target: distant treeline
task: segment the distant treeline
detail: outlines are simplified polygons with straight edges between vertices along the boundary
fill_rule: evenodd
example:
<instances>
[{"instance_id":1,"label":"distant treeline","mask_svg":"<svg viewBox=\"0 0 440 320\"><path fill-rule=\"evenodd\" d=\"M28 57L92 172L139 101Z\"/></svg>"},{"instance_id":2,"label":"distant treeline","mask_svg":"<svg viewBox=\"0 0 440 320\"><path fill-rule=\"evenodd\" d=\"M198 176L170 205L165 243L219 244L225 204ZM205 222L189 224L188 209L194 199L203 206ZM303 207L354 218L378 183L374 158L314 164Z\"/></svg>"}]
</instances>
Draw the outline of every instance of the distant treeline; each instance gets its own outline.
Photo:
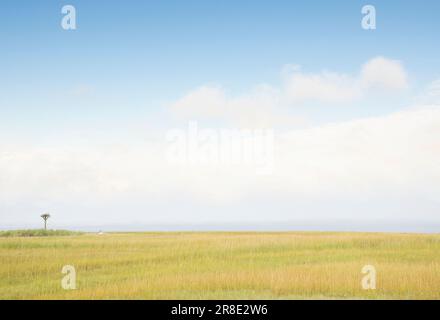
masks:
<instances>
[{"instance_id":1,"label":"distant treeline","mask_svg":"<svg viewBox=\"0 0 440 320\"><path fill-rule=\"evenodd\" d=\"M51 230L37 229L35 230L16 230L4 231L0 231L0 237L38 237L59 236L65 236L80 235L84 233L65 230Z\"/></svg>"}]
</instances>

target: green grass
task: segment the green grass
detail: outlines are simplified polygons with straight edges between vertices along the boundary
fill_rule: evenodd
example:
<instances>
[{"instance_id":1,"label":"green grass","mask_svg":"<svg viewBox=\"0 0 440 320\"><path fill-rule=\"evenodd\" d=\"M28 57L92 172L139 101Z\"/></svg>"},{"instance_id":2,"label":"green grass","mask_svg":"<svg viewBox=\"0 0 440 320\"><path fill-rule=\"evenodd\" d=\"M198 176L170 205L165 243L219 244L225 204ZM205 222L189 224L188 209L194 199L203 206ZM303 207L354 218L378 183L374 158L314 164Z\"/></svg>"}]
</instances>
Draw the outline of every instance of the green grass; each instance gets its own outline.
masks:
<instances>
[{"instance_id":1,"label":"green grass","mask_svg":"<svg viewBox=\"0 0 440 320\"><path fill-rule=\"evenodd\" d=\"M0 237L0 299L311 299L440 299L440 235L360 233L249 233L142 233L88 234L68 236L36 237ZM361 286L361 269L366 264L375 265L377 272L377 290L363 290ZM61 288L62 270L63 265L74 265L77 275L77 289L68 291Z\"/></svg>"},{"instance_id":2,"label":"green grass","mask_svg":"<svg viewBox=\"0 0 440 320\"><path fill-rule=\"evenodd\" d=\"M36 229L32 229L30 230L18 230L4 231L0 231L0 237L39 237L60 236L68 236L79 235L83 233L64 230L52 230Z\"/></svg>"}]
</instances>

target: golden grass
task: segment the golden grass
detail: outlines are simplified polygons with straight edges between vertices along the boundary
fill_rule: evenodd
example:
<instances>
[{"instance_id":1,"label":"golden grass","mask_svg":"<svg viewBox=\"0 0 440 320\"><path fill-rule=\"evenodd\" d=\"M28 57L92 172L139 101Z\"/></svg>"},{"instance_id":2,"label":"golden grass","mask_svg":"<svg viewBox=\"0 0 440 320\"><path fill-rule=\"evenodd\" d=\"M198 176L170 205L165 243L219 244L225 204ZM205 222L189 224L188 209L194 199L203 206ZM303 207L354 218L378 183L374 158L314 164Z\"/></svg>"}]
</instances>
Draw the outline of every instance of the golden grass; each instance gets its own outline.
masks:
<instances>
[{"instance_id":1,"label":"golden grass","mask_svg":"<svg viewBox=\"0 0 440 320\"><path fill-rule=\"evenodd\" d=\"M341 233L242 233L136 233L25 238L21 237L0 238L0 299L307 299L311 298L326 299L344 298L353 299L440 299L440 235ZM377 268L377 290L363 290L361 286L361 268L369 263ZM62 270L63 265L74 265L77 273L77 290L65 290L61 288Z\"/></svg>"}]
</instances>

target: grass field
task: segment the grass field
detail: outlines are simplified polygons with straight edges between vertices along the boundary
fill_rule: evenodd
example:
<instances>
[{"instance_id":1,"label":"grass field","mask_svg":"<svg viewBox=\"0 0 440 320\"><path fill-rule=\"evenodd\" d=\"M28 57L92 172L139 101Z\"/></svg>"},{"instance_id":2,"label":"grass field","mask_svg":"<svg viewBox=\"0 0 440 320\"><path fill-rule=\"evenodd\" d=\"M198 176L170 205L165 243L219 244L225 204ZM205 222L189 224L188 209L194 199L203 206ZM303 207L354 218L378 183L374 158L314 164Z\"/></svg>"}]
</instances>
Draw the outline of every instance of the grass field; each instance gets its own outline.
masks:
<instances>
[{"instance_id":1,"label":"grass field","mask_svg":"<svg viewBox=\"0 0 440 320\"><path fill-rule=\"evenodd\" d=\"M440 299L440 235L339 233L119 233L102 235L90 234L40 237L0 237L0 299L9 299L307 299L311 298L326 299ZM374 265L377 271L377 290L363 290L361 286L362 268L366 264ZM62 270L63 265L74 265L77 275L77 290L65 290L61 288Z\"/></svg>"}]
</instances>

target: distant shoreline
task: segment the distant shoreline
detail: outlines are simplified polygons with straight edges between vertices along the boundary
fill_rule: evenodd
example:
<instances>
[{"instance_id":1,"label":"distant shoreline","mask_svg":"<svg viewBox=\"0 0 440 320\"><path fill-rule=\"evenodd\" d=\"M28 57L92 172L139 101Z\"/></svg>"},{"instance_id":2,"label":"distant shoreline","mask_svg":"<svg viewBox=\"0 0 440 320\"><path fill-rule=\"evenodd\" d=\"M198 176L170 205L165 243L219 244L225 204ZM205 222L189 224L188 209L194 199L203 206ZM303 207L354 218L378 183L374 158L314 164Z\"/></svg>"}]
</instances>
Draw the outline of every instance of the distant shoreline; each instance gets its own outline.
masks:
<instances>
[{"instance_id":1,"label":"distant shoreline","mask_svg":"<svg viewBox=\"0 0 440 320\"><path fill-rule=\"evenodd\" d=\"M73 224L69 225L65 224L59 225L53 222L48 228L58 230L68 230L84 232L97 232L101 231L106 232L351 232L406 233L420 233L433 234L440 233L440 222L426 221L417 222L411 221L401 221L397 224L390 221L364 222L345 221L339 220L335 221L318 222L312 221L268 222L266 223L260 222L212 223L189 224L181 223L170 224L162 223L157 223L147 224L141 223L119 224L93 224L87 225ZM11 225L0 225L0 231L32 229L41 229L41 225L34 224L24 225Z\"/></svg>"}]
</instances>

